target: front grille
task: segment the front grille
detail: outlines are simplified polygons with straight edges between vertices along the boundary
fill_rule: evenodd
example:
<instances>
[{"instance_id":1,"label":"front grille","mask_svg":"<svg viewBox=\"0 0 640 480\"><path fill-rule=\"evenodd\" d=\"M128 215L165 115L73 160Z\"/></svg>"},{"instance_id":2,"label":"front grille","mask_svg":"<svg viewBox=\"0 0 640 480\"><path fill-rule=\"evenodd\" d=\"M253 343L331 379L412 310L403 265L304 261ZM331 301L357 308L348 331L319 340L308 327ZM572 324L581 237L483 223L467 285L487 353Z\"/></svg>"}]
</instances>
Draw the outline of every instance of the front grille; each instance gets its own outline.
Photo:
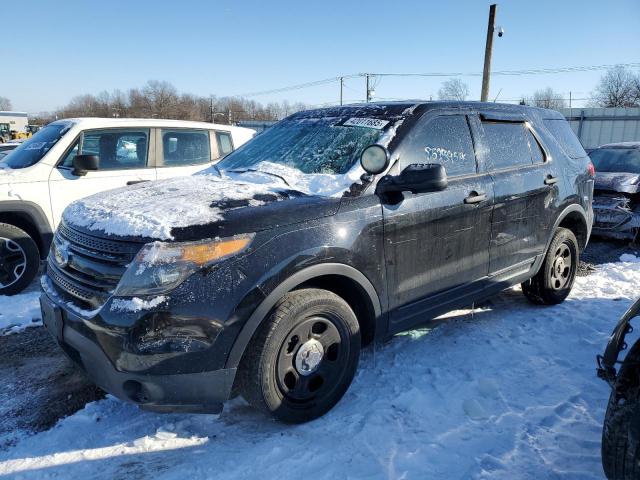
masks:
<instances>
[{"instance_id":1,"label":"front grille","mask_svg":"<svg viewBox=\"0 0 640 480\"><path fill-rule=\"evenodd\" d=\"M84 309L96 309L103 305L115 289L126 268L133 260L143 244L139 243L120 241L102 238L84 233L63 223L59 227L54 239L54 244L47 260L47 274L58 293L67 300ZM54 254L54 249L58 250L61 254L57 260Z\"/></svg>"}]
</instances>

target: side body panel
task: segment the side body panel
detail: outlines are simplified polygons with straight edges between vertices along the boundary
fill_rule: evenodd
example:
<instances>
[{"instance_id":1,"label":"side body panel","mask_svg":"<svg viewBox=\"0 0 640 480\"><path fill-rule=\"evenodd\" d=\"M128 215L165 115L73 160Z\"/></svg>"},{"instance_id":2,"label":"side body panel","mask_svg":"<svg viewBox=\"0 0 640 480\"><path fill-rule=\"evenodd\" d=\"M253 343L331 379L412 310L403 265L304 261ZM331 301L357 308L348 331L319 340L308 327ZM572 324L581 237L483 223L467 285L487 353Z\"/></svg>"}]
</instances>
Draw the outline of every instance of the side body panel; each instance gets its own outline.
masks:
<instances>
[{"instance_id":1,"label":"side body panel","mask_svg":"<svg viewBox=\"0 0 640 480\"><path fill-rule=\"evenodd\" d=\"M447 188L442 191L416 194L404 192L393 197L382 196L385 225L385 249L389 290L390 327L391 331L399 331L428 320L452 304L467 299L471 304L474 295L481 291L488 275L489 259L489 238L491 231L491 217L494 200L493 181L487 173L477 172L473 145L466 155L471 158L476 173L450 176ZM473 116L473 110L442 110L426 112L416 125L416 134L410 134L399 147L400 169L412 163L449 162L453 168L462 163L463 151L453 152L446 146L454 132L445 130L434 136L433 123L451 117L464 119L466 135L473 144L469 123ZM476 203L467 202L478 194L484 199ZM446 152L445 157L429 152Z\"/></svg>"}]
</instances>

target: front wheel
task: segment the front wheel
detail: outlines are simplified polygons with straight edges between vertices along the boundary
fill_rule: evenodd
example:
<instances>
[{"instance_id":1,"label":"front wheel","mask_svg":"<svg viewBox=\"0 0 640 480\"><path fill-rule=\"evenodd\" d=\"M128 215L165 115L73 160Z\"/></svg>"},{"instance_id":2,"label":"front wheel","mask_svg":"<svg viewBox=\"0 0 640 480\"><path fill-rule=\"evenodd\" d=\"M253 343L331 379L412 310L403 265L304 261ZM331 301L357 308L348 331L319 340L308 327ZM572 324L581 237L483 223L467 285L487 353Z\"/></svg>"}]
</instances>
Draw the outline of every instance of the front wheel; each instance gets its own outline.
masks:
<instances>
[{"instance_id":1,"label":"front wheel","mask_svg":"<svg viewBox=\"0 0 640 480\"><path fill-rule=\"evenodd\" d=\"M283 297L247 348L239 369L240 390L245 399L255 407L287 423L299 423L315 419L330 410L341 398L349 387L357 368L360 352L360 332L358 322L353 311L342 298L329 291L309 288L290 292Z\"/></svg>"},{"instance_id":2,"label":"front wheel","mask_svg":"<svg viewBox=\"0 0 640 480\"><path fill-rule=\"evenodd\" d=\"M571 230L560 227L556 231L550 244L539 272L532 278L522 284L523 293L533 303L545 305L554 305L563 302L569 294L574 284L579 258L579 251L577 239Z\"/></svg>"},{"instance_id":3,"label":"front wheel","mask_svg":"<svg viewBox=\"0 0 640 480\"><path fill-rule=\"evenodd\" d=\"M18 293L28 286L35 277L38 271L40 262L39 251L35 242L25 231L12 225L0 223L0 295L13 295Z\"/></svg>"}]
</instances>

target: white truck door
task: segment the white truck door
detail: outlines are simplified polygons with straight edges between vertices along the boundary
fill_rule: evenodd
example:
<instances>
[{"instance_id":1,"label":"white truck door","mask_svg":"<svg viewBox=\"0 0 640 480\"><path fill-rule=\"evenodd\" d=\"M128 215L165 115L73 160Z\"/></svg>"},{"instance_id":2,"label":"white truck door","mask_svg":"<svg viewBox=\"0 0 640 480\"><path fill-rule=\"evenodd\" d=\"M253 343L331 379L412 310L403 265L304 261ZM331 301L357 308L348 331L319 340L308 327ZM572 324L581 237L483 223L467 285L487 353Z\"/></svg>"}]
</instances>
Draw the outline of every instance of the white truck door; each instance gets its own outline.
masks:
<instances>
[{"instance_id":1,"label":"white truck door","mask_svg":"<svg viewBox=\"0 0 640 480\"><path fill-rule=\"evenodd\" d=\"M67 152L57 167L52 170L49 180L53 218L56 229L63 211L69 203L96 193L137 183L156 179L156 169L149 164L150 153L153 149L149 128L114 128L110 129L88 130L83 132L79 139ZM98 170L88 171L83 175L78 172L74 172L73 159L77 155L97 155L99 159Z\"/></svg>"}]
</instances>

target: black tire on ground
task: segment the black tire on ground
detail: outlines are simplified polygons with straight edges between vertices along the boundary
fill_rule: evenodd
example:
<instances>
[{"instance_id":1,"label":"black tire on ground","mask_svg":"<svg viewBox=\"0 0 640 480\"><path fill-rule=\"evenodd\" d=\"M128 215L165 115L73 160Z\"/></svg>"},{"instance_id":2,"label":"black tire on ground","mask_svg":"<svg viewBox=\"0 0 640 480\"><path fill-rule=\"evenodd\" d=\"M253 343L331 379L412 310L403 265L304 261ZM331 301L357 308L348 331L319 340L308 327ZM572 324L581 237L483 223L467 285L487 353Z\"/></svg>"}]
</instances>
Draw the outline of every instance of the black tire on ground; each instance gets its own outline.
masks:
<instances>
[{"instance_id":1,"label":"black tire on ground","mask_svg":"<svg viewBox=\"0 0 640 480\"><path fill-rule=\"evenodd\" d=\"M523 292L528 299L534 303L544 305L554 305L563 302L569 294L574 283L579 261L579 251L577 239L571 230L561 227L556 230L545 256L543 263L538 273L533 278L521 284Z\"/></svg>"},{"instance_id":2,"label":"black tire on ground","mask_svg":"<svg viewBox=\"0 0 640 480\"><path fill-rule=\"evenodd\" d=\"M0 295L13 295L18 293L25 289L35 277L39 269L40 261L40 257L38 248L35 242L25 231L12 225L0 223Z\"/></svg>"},{"instance_id":3,"label":"black tire on ground","mask_svg":"<svg viewBox=\"0 0 640 480\"><path fill-rule=\"evenodd\" d=\"M239 388L244 398L254 407L286 423L301 423L320 417L332 408L342 397L351 383L358 365L361 343L359 324L353 311L341 297L329 291L310 288L289 292L277 304L247 347L239 369Z\"/></svg>"},{"instance_id":4,"label":"black tire on ground","mask_svg":"<svg viewBox=\"0 0 640 480\"><path fill-rule=\"evenodd\" d=\"M602 461L604 472L609 480L636 480L640 478L640 364L640 341L638 341L626 357L618 376L618 392L612 390L605 417L602 436Z\"/></svg>"}]
</instances>

